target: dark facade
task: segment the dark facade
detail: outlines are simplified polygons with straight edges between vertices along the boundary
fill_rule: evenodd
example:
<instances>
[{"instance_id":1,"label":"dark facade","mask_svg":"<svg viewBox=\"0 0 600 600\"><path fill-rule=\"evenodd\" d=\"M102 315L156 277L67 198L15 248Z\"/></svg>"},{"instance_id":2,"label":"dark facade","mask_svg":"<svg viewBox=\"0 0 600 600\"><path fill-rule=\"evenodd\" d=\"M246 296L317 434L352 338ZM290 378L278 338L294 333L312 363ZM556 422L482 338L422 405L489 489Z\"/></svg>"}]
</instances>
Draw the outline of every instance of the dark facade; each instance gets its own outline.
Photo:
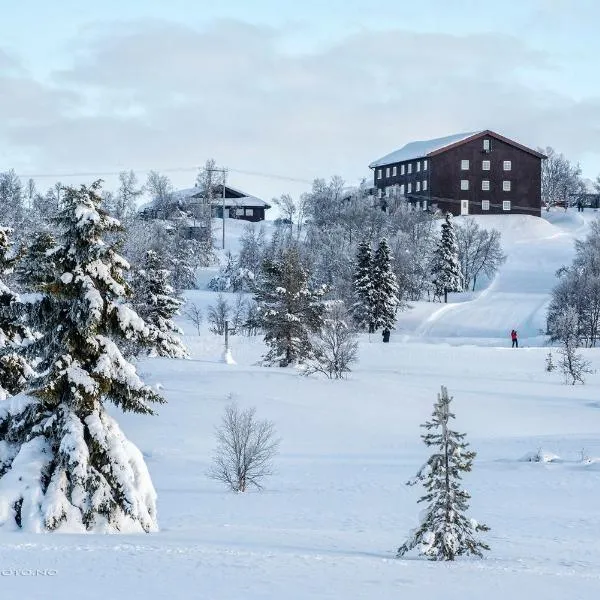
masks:
<instances>
[{"instance_id":1,"label":"dark facade","mask_svg":"<svg viewBox=\"0 0 600 600\"><path fill-rule=\"evenodd\" d=\"M486 129L486 131L409 144L403 149L389 155L389 160L399 160L386 165L386 156L370 166L374 169L374 182L378 194L384 203L403 197L416 208L427 210L439 210L457 215L474 214L525 214L541 216L541 161L544 155Z\"/></svg>"}]
</instances>

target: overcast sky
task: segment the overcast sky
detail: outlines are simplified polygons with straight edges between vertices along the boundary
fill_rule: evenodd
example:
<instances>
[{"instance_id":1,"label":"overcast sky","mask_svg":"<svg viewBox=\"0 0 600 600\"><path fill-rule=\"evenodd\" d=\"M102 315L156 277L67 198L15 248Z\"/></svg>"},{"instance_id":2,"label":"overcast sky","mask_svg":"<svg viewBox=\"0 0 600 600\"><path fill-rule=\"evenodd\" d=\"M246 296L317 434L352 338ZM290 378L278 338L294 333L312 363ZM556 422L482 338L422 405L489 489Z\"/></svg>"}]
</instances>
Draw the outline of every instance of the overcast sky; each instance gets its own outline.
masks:
<instances>
[{"instance_id":1,"label":"overcast sky","mask_svg":"<svg viewBox=\"0 0 600 600\"><path fill-rule=\"evenodd\" d=\"M265 200L285 192L299 193L308 187L302 182L239 173L249 171L308 181L337 174L352 184L369 174L368 163L412 140L489 128L533 147L551 145L582 164L586 176L600 174L600 86L598 75L600 4L592 0L451 0L410 1L396 0L104 0L94 3L75 0L2 2L2 35L0 39L0 170L13 168L20 174L50 175L37 181L44 188L59 178L67 184L90 180L91 176L67 177L63 174L137 170L141 179L149 168L167 172L177 187L192 185L195 175L192 169L211 157L230 170L230 182Z\"/></svg>"}]
</instances>

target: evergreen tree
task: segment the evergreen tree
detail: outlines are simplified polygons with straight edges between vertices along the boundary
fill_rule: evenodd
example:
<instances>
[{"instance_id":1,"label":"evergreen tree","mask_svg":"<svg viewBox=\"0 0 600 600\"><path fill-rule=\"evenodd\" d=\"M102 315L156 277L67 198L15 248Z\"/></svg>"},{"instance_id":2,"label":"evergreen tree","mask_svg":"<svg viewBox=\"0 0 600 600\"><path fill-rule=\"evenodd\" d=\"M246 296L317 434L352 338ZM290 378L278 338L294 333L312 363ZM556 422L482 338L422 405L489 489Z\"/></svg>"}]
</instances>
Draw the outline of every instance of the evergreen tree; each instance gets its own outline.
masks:
<instances>
[{"instance_id":1,"label":"evergreen tree","mask_svg":"<svg viewBox=\"0 0 600 600\"><path fill-rule=\"evenodd\" d=\"M353 280L353 296L352 315L358 327L362 329L366 329L371 333L375 332L373 311L374 305L374 298L373 263L370 243L365 240L360 243L358 247L355 270Z\"/></svg>"},{"instance_id":2,"label":"evergreen tree","mask_svg":"<svg viewBox=\"0 0 600 600\"><path fill-rule=\"evenodd\" d=\"M463 289L463 280L460 267L458 248L456 237L450 213L447 213L445 220L441 228L441 237L434 254L432 269L433 280L435 291L435 295L440 298L444 295L444 302L447 302L447 296L448 292L461 292Z\"/></svg>"},{"instance_id":3,"label":"evergreen tree","mask_svg":"<svg viewBox=\"0 0 600 600\"><path fill-rule=\"evenodd\" d=\"M136 273L132 281L132 286L134 297L133 305L139 316L147 323L151 330L153 343L149 349L152 355L174 358L185 358L189 355L179 336L183 333L179 327L173 323L172 318L179 313L179 309L184 302L174 295L174 291L169 283L170 273L167 269L162 268L160 259L155 251L149 250L146 254L143 266Z\"/></svg>"},{"instance_id":4,"label":"evergreen tree","mask_svg":"<svg viewBox=\"0 0 600 600\"><path fill-rule=\"evenodd\" d=\"M26 394L0 404L0 527L37 531L61 529L67 531L156 531L156 495L141 453L123 434L114 418L108 414L105 406L108 401L125 411L153 414L152 404L163 402L163 398L141 381L133 365L124 358L119 345L133 339L137 344L152 343L150 328L124 301L130 292L123 276L128 264L116 251L114 242L107 242L121 231L120 223L100 210L99 181L91 187L65 188L56 225L62 234L62 241L51 254L58 270L53 280L41 286L42 298L36 309L42 337L32 345L40 363L40 375L34 379Z\"/></svg>"},{"instance_id":5,"label":"evergreen tree","mask_svg":"<svg viewBox=\"0 0 600 600\"><path fill-rule=\"evenodd\" d=\"M11 248L10 237L12 233L11 228L0 227L0 400L4 400L10 395L16 394L22 390L28 380L33 376L33 372L27 360L18 353L21 347L33 341L33 336L31 331L25 323L23 306L20 302L18 297L3 281L3 277L13 270L17 258L9 256Z\"/></svg>"},{"instance_id":6,"label":"evergreen tree","mask_svg":"<svg viewBox=\"0 0 600 600\"><path fill-rule=\"evenodd\" d=\"M468 449L469 444L464 441L465 434L461 434L448 428L448 420L456 417L450 410L451 399L443 385L430 420L421 426L429 431L421 437L426 445L436 447L436 451L408 485L413 485L422 481L426 492L418 501L429 503L422 515L420 524L407 541L398 549L398 558L418 546L421 554L432 560L454 560L457 556L472 554L481 557L483 550L489 550L488 546L475 538L475 532L490 530L487 526L465 516L470 496L461 486L461 473L471 471L472 463L476 453Z\"/></svg>"},{"instance_id":7,"label":"evergreen tree","mask_svg":"<svg viewBox=\"0 0 600 600\"><path fill-rule=\"evenodd\" d=\"M45 285L49 284L54 277L56 268L53 258L53 250L56 245L56 239L49 231L39 231L31 234L31 240L29 244L21 247L21 255L19 260L15 267L15 275L20 286L25 290L32 292L41 291Z\"/></svg>"},{"instance_id":8,"label":"evergreen tree","mask_svg":"<svg viewBox=\"0 0 600 600\"><path fill-rule=\"evenodd\" d=\"M311 290L308 286L308 276L300 261L297 248L291 247L283 250L281 257L264 261L262 277L257 286L255 298L258 305L259 323L265 333L264 339L271 349L264 358L266 364L277 364L282 367L302 361L309 356L311 348L309 334L322 328L324 308L322 300L325 289Z\"/></svg>"},{"instance_id":9,"label":"evergreen tree","mask_svg":"<svg viewBox=\"0 0 600 600\"><path fill-rule=\"evenodd\" d=\"M373 273L372 277L373 293L373 320L372 322L374 330L385 329L390 330L394 327L396 320L396 312L399 305L399 292L396 277L392 269L390 249L387 240L384 238L379 244L373 259Z\"/></svg>"}]
</instances>

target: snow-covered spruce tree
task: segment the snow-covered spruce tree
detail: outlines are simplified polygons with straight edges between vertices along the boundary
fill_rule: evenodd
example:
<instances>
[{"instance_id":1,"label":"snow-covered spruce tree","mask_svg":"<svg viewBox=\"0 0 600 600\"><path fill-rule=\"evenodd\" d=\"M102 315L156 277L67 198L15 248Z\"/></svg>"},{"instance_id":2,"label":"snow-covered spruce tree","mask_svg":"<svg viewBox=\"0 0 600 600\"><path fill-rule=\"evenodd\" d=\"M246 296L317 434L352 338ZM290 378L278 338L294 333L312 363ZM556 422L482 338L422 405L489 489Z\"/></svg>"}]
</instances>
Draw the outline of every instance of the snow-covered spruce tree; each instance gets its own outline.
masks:
<instances>
[{"instance_id":1,"label":"snow-covered spruce tree","mask_svg":"<svg viewBox=\"0 0 600 600\"><path fill-rule=\"evenodd\" d=\"M151 355L174 358L188 358L188 353L180 338L183 332L171 319L178 314L183 301L174 295L174 291L169 282L170 272L162 267L158 254L152 250L147 250L142 268L137 271L132 279L133 305L138 315L144 320L151 330L152 346L145 345Z\"/></svg>"},{"instance_id":2,"label":"snow-covered spruce tree","mask_svg":"<svg viewBox=\"0 0 600 600\"><path fill-rule=\"evenodd\" d=\"M325 292L325 287L314 290L308 288L308 275L301 263L298 251L293 247L284 249L279 258L264 261L260 282L257 286L255 297L258 307L258 324L265 333L264 339L271 349L264 358L264 364L286 367L294 363L300 362L309 356L311 347L309 334L320 329L323 322L324 305L321 299Z\"/></svg>"},{"instance_id":3,"label":"snow-covered spruce tree","mask_svg":"<svg viewBox=\"0 0 600 600\"><path fill-rule=\"evenodd\" d=\"M445 220L441 227L441 238L435 250L432 265L432 271L435 294L438 298L444 297L444 302L447 302L447 296L448 292L461 292L463 289L463 278L461 273L457 241L452 220L451 213L447 213Z\"/></svg>"},{"instance_id":4,"label":"snow-covered spruce tree","mask_svg":"<svg viewBox=\"0 0 600 600\"><path fill-rule=\"evenodd\" d=\"M32 292L41 291L43 286L51 282L55 274L55 266L53 260L53 249L56 245L56 240L52 233L45 231L33 232L29 243L21 248L21 255L19 260L15 266L15 273L18 283L24 291Z\"/></svg>"},{"instance_id":5,"label":"snow-covered spruce tree","mask_svg":"<svg viewBox=\"0 0 600 600\"><path fill-rule=\"evenodd\" d=\"M13 270L16 258L9 256L11 248L10 237L12 233L11 228L0 227L0 400L4 400L9 396L19 393L33 375L33 371L27 360L18 352L23 346L33 341L33 336L31 331L24 321L24 311L18 296L3 282L3 277Z\"/></svg>"},{"instance_id":6,"label":"snow-covered spruce tree","mask_svg":"<svg viewBox=\"0 0 600 600\"><path fill-rule=\"evenodd\" d=\"M373 309L374 300L373 277L373 263L370 243L365 240L359 243L353 280L353 297L352 314L357 326L361 329L365 329L372 333L375 331Z\"/></svg>"},{"instance_id":7,"label":"snow-covered spruce tree","mask_svg":"<svg viewBox=\"0 0 600 600\"><path fill-rule=\"evenodd\" d=\"M488 546L475 537L476 532L490 530L487 526L465 516L470 496L461 486L461 473L471 471L472 463L476 453L468 449L469 444L464 441L465 434L461 434L448 428L448 420L456 416L449 411L451 400L446 389L443 385L435 405L431 420L421 426L429 431L421 437L428 447L433 446L437 449L408 485L413 485L422 481L426 492L418 501L427 503L427 508L423 511L420 525L411 533L410 537L398 550L398 558L418 546L420 553L431 560L443 560L450 561L461 555L472 554L481 557L484 550L489 550Z\"/></svg>"},{"instance_id":8,"label":"snow-covered spruce tree","mask_svg":"<svg viewBox=\"0 0 600 600\"><path fill-rule=\"evenodd\" d=\"M124 411L153 414L152 404L163 402L163 398L141 381L134 368L122 355L119 344L125 340L152 343L150 327L124 302L129 293L123 274L129 265L106 240L119 232L120 223L100 210L99 181L89 187L65 188L56 225L63 236L52 257L57 268L55 279L41 287L42 299L36 307L43 337L32 344L40 360L39 372L26 392L0 404L0 528L34 531L156 531L156 495L141 453L123 434L114 418L108 414L105 404L111 402Z\"/></svg>"},{"instance_id":9,"label":"snow-covered spruce tree","mask_svg":"<svg viewBox=\"0 0 600 600\"><path fill-rule=\"evenodd\" d=\"M373 273L372 277L373 287L373 329L376 331L380 329L393 329L396 321L396 313L399 306L399 291L396 277L392 269L390 247L385 237L379 244L377 249L373 258Z\"/></svg>"}]
</instances>

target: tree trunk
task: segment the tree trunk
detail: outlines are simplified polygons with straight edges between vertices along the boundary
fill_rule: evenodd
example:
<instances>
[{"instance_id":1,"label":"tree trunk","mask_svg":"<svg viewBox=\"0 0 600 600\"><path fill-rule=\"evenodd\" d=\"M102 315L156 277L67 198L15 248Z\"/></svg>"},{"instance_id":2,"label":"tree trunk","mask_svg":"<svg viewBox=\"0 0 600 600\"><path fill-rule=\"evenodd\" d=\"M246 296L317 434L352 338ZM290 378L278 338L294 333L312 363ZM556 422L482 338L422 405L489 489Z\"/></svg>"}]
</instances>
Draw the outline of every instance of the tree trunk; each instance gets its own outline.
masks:
<instances>
[{"instance_id":1,"label":"tree trunk","mask_svg":"<svg viewBox=\"0 0 600 600\"><path fill-rule=\"evenodd\" d=\"M447 296L448 292L447 289L444 289L444 303L447 303Z\"/></svg>"}]
</instances>

